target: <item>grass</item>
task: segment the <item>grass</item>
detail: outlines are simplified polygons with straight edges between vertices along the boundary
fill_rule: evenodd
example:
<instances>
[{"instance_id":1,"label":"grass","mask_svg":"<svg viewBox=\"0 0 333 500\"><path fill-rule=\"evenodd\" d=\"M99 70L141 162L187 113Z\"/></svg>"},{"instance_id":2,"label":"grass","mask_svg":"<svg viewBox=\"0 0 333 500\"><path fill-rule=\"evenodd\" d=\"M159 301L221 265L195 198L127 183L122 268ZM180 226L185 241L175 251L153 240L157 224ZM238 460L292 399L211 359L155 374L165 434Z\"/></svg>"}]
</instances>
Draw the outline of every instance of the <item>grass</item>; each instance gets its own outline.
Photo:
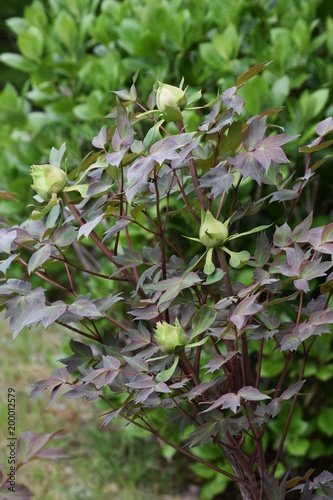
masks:
<instances>
[{"instance_id":1,"label":"grass","mask_svg":"<svg viewBox=\"0 0 333 500\"><path fill-rule=\"evenodd\" d=\"M106 428L103 432L99 427L101 410L96 403L88 403L80 399L72 400L58 397L50 408L46 409L48 401L47 393L31 400L29 396L32 383L50 376L50 372L55 368L63 366L57 360L68 355L65 347L69 339L68 334L60 328L54 327L45 332L41 327L23 331L14 342L6 321L0 320L0 385L2 394L0 396L0 433L2 437L0 447L0 464L4 464L4 474L8 473L7 454L5 444L7 433L7 390L10 386L15 389L17 405L17 433L32 429L36 433L49 433L61 429L68 429L67 438L54 441L52 447L63 447L70 451L73 458L56 462L48 460L35 460L21 468L17 475L17 482L25 484L35 495L36 500L85 500L92 499L107 500L111 499L128 500L175 500L179 498L193 500L197 498L196 490L191 493L183 491L180 496L174 492L176 487L180 492L183 484L174 480L179 474L176 463L167 464L162 457L157 443L145 435L135 433L132 429L119 424Z\"/></svg>"}]
</instances>

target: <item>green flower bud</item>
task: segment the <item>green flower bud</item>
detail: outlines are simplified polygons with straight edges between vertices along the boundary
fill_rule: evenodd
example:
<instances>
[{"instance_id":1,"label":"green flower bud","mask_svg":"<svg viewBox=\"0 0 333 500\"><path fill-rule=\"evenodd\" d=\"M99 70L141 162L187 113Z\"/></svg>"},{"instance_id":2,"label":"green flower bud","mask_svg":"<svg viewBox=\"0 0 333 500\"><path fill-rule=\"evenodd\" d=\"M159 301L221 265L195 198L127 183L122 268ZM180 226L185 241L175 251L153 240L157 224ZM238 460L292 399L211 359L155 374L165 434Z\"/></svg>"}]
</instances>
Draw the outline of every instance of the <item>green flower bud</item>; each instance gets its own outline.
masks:
<instances>
[{"instance_id":1,"label":"green flower bud","mask_svg":"<svg viewBox=\"0 0 333 500\"><path fill-rule=\"evenodd\" d=\"M187 99L185 93L185 91L180 88L159 82L159 86L156 95L156 100L157 108L161 111L165 110L166 106L173 107L177 107L183 110L187 103Z\"/></svg>"},{"instance_id":2,"label":"green flower bud","mask_svg":"<svg viewBox=\"0 0 333 500\"><path fill-rule=\"evenodd\" d=\"M67 176L65 172L59 168L49 164L45 164L41 165L31 165L31 175L33 180L33 184L31 186L44 201L50 200L53 193L59 194L61 192L68 182Z\"/></svg>"},{"instance_id":3,"label":"green flower bud","mask_svg":"<svg viewBox=\"0 0 333 500\"><path fill-rule=\"evenodd\" d=\"M199 238L202 244L206 246L206 248L215 248L220 247L224 244L227 239L229 234L227 226L223 223L214 218L212 214L208 211L205 213L203 213L202 220L199 233Z\"/></svg>"},{"instance_id":4,"label":"green flower bud","mask_svg":"<svg viewBox=\"0 0 333 500\"><path fill-rule=\"evenodd\" d=\"M173 326L168 323L164 321L156 323L155 332L155 339L159 346L162 352L166 353L170 353L174 351L177 347L185 345L188 339L177 318L175 321L175 326Z\"/></svg>"}]
</instances>

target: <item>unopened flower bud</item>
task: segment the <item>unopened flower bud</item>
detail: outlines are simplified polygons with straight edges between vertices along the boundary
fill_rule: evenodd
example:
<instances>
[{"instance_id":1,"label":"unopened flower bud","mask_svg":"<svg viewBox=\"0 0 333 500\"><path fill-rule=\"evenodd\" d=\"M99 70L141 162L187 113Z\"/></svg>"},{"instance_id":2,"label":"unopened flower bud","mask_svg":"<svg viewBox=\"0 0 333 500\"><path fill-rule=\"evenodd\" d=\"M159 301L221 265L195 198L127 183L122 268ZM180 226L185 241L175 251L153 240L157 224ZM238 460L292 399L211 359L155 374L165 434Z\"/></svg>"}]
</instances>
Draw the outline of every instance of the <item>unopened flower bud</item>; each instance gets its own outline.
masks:
<instances>
[{"instance_id":1,"label":"unopened flower bud","mask_svg":"<svg viewBox=\"0 0 333 500\"><path fill-rule=\"evenodd\" d=\"M33 179L33 183L31 186L44 201L49 201L53 193L59 194L64 188L67 184L68 180L65 172L59 168L53 165L47 164L41 165L31 165L31 175Z\"/></svg>"},{"instance_id":2,"label":"unopened flower bud","mask_svg":"<svg viewBox=\"0 0 333 500\"><path fill-rule=\"evenodd\" d=\"M159 346L162 352L167 353L171 353L178 347L185 345L188 339L177 318L175 321L175 326L173 326L168 323L164 321L156 323L155 332L155 339Z\"/></svg>"},{"instance_id":3,"label":"unopened flower bud","mask_svg":"<svg viewBox=\"0 0 333 500\"><path fill-rule=\"evenodd\" d=\"M159 85L156 95L156 100L157 108L161 111L165 110L166 106L182 108L183 110L187 103L187 97L186 99L185 91L178 87L173 86L159 82L158 81Z\"/></svg>"},{"instance_id":4,"label":"unopened flower bud","mask_svg":"<svg viewBox=\"0 0 333 500\"><path fill-rule=\"evenodd\" d=\"M208 211L203 214L202 220L199 233L199 238L202 244L206 246L206 248L214 248L221 247L225 242L229 234L227 226L223 223L214 218L212 214Z\"/></svg>"}]
</instances>

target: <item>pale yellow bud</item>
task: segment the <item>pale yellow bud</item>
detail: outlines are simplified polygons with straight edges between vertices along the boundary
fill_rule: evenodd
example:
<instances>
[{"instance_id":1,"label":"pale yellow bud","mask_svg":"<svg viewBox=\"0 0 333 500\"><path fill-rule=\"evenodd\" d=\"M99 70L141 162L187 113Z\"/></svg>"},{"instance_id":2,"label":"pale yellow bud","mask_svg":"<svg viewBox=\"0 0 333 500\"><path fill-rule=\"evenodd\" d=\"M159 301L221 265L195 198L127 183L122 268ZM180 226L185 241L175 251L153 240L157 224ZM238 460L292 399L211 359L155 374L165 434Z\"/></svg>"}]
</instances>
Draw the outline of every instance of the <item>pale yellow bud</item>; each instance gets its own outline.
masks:
<instances>
[{"instance_id":1,"label":"pale yellow bud","mask_svg":"<svg viewBox=\"0 0 333 500\"><path fill-rule=\"evenodd\" d=\"M162 352L167 353L171 353L178 347L185 345L188 339L177 318L175 321L175 325L173 326L168 323L164 321L156 323L155 332L155 339L159 346Z\"/></svg>"},{"instance_id":2,"label":"pale yellow bud","mask_svg":"<svg viewBox=\"0 0 333 500\"><path fill-rule=\"evenodd\" d=\"M33 180L33 184L31 186L44 201L48 201L51 199L52 193L59 194L64 188L67 184L68 180L65 172L59 168L49 164L45 164L41 165L31 165L31 175Z\"/></svg>"},{"instance_id":3,"label":"pale yellow bud","mask_svg":"<svg viewBox=\"0 0 333 500\"><path fill-rule=\"evenodd\" d=\"M224 244L227 239L229 234L227 226L223 223L214 218L212 214L208 211L203 214L202 220L199 232L199 238L202 244L206 246L206 248L215 248L220 247Z\"/></svg>"},{"instance_id":4,"label":"pale yellow bud","mask_svg":"<svg viewBox=\"0 0 333 500\"><path fill-rule=\"evenodd\" d=\"M157 108L161 111L165 110L166 106L175 107L182 109L186 106L187 100L185 93L181 88L158 82L159 84L156 95L156 100Z\"/></svg>"}]
</instances>

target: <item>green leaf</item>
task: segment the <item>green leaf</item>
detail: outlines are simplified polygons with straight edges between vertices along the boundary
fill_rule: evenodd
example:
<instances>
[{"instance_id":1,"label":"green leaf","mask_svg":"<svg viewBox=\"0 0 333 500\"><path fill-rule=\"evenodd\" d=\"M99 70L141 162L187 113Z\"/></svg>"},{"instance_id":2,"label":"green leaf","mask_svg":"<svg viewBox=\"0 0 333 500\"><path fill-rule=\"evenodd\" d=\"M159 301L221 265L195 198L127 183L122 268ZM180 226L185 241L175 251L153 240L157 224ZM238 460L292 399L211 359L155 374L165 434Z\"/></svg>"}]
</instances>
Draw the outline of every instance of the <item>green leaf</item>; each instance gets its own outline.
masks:
<instances>
[{"instance_id":1,"label":"green leaf","mask_svg":"<svg viewBox=\"0 0 333 500\"><path fill-rule=\"evenodd\" d=\"M47 205L41 208L38 207L38 210L34 210L31 215L31 219L36 221L41 219L47 214L51 211L52 208L56 206L59 202L58 198L56 193L52 193L51 198Z\"/></svg>"},{"instance_id":2,"label":"green leaf","mask_svg":"<svg viewBox=\"0 0 333 500\"><path fill-rule=\"evenodd\" d=\"M206 281L202 284L207 286L222 280L225 273L221 270L223 269L217 268L219 269L215 269L215 271L211 274L207 276Z\"/></svg>"},{"instance_id":3,"label":"green leaf","mask_svg":"<svg viewBox=\"0 0 333 500\"><path fill-rule=\"evenodd\" d=\"M310 153L314 152L319 151L328 147L332 145L333 144L333 140L328 140L330 141L325 141L320 143L320 144L312 146L304 146L299 148L299 151L302 152L306 153Z\"/></svg>"},{"instance_id":4,"label":"green leaf","mask_svg":"<svg viewBox=\"0 0 333 500\"><path fill-rule=\"evenodd\" d=\"M64 192L67 192L78 191L83 198L84 198L87 196L87 192L89 188L90 185L88 184L76 184L78 185L68 186L63 189Z\"/></svg>"},{"instance_id":5,"label":"green leaf","mask_svg":"<svg viewBox=\"0 0 333 500\"><path fill-rule=\"evenodd\" d=\"M323 158L311 166L311 170L314 171L318 168L329 159L333 157L333 153L328 155L327 155Z\"/></svg>"},{"instance_id":6,"label":"green leaf","mask_svg":"<svg viewBox=\"0 0 333 500\"><path fill-rule=\"evenodd\" d=\"M212 325L215 320L217 313L213 307L207 306L203 306L196 312L193 318L192 323L192 328L193 334L192 332L191 340L200 334L204 332Z\"/></svg>"},{"instance_id":7,"label":"green leaf","mask_svg":"<svg viewBox=\"0 0 333 500\"><path fill-rule=\"evenodd\" d=\"M28 59L37 62L39 62L43 52L44 43L43 36L42 32L38 28L34 26L30 26L26 31L18 36L17 43L21 53Z\"/></svg>"},{"instance_id":8,"label":"green leaf","mask_svg":"<svg viewBox=\"0 0 333 500\"><path fill-rule=\"evenodd\" d=\"M151 128L149 130L145 136L143 142L146 150L149 151L151 146L163 138L159 130L164 121L165 120L161 120L158 122Z\"/></svg>"},{"instance_id":9,"label":"green leaf","mask_svg":"<svg viewBox=\"0 0 333 500\"><path fill-rule=\"evenodd\" d=\"M238 148L241 143L242 139L242 130L243 124L241 120L236 121L238 122L233 122L228 129L227 135L223 135L219 144L219 154L224 155L228 154L230 155Z\"/></svg>"},{"instance_id":10,"label":"green leaf","mask_svg":"<svg viewBox=\"0 0 333 500\"><path fill-rule=\"evenodd\" d=\"M172 376L176 369L178 364L179 356L175 354L175 358L173 363L171 367L170 368L159 373L157 375L155 378L155 380L157 383L162 382L167 382Z\"/></svg>"},{"instance_id":11,"label":"green leaf","mask_svg":"<svg viewBox=\"0 0 333 500\"><path fill-rule=\"evenodd\" d=\"M0 55L0 61L5 64L13 68L30 74L33 73L36 69L36 65L21 55L20 54L10 53L4 53Z\"/></svg>"},{"instance_id":12,"label":"green leaf","mask_svg":"<svg viewBox=\"0 0 333 500\"><path fill-rule=\"evenodd\" d=\"M208 335L201 340L197 342L192 343L187 343L186 346L188 348L194 348L202 345L208 341L209 337Z\"/></svg>"},{"instance_id":13,"label":"green leaf","mask_svg":"<svg viewBox=\"0 0 333 500\"><path fill-rule=\"evenodd\" d=\"M250 258L250 254L249 252L245 250L240 252L233 252L228 249L225 247L223 247L223 250L229 254L230 258L229 262L230 266L236 269L238 269L247 264Z\"/></svg>"},{"instance_id":14,"label":"green leaf","mask_svg":"<svg viewBox=\"0 0 333 500\"><path fill-rule=\"evenodd\" d=\"M242 237L247 235L256 233L262 231L263 231L272 226L272 224L268 224L270 225L264 225L256 227L248 231L241 233L237 233L233 235L228 237L228 241L231 240Z\"/></svg>"},{"instance_id":15,"label":"green leaf","mask_svg":"<svg viewBox=\"0 0 333 500\"><path fill-rule=\"evenodd\" d=\"M69 49L75 49L79 24L77 24L73 17L67 13L64 9L60 9L56 18L53 25L53 32L60 42L61 42Z\"/></svg>"}]
</instances>

